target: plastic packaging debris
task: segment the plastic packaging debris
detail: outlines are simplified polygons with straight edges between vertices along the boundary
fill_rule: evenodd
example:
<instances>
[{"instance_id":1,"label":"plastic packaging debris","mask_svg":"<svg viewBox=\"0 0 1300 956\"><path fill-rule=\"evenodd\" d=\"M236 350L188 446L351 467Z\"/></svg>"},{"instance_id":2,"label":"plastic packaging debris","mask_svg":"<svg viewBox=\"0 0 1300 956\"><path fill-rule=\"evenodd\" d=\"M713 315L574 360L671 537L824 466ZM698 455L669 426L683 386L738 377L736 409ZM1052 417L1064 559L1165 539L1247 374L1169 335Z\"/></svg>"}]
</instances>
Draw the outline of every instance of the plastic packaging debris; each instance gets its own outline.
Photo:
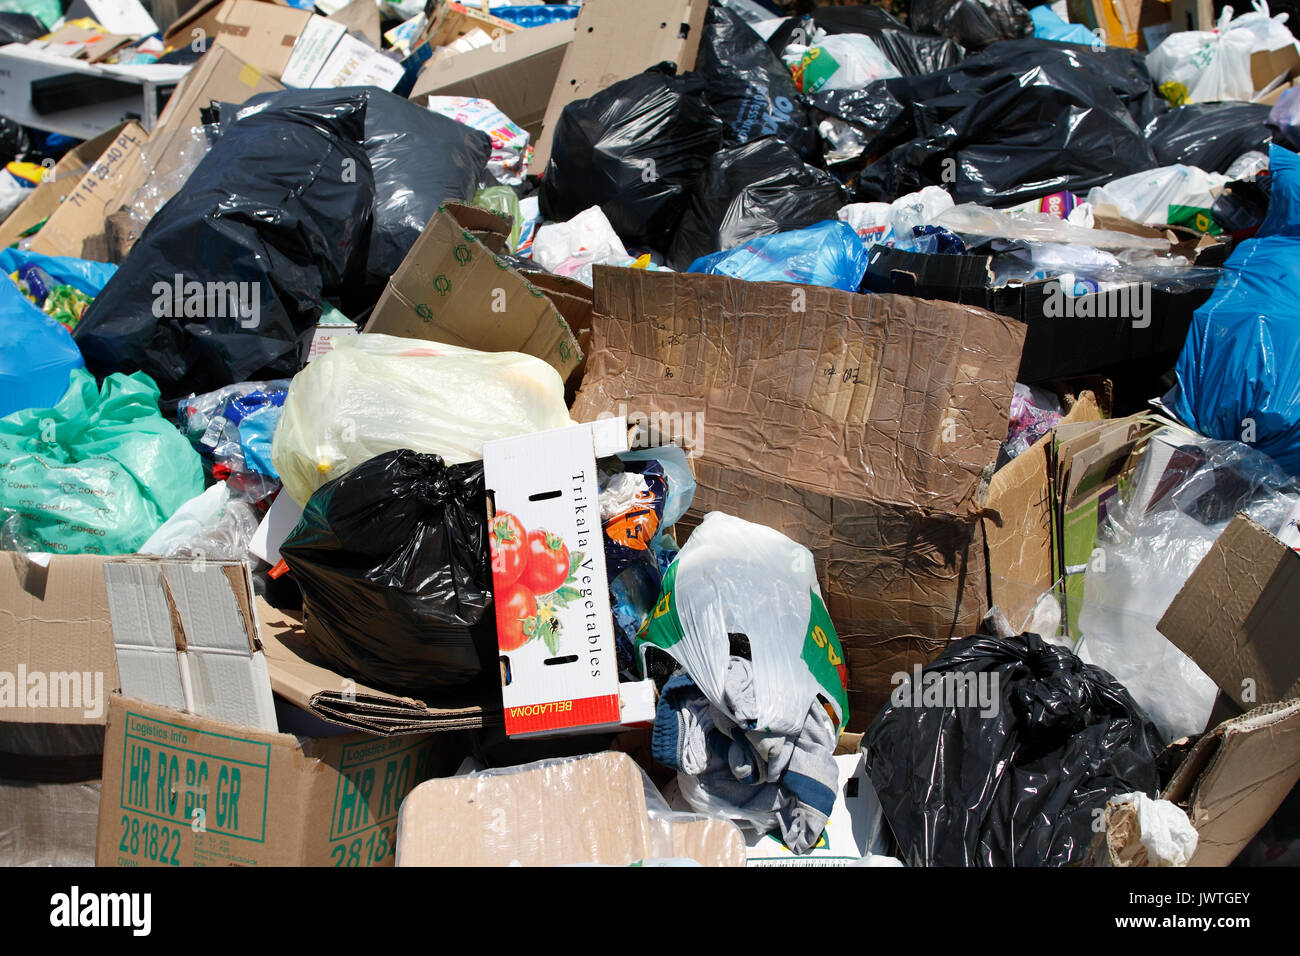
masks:
<instances>
[{"instance_id":1,"label":"plastic packaging debris","mask_svg":"<svg viewBox=\"0 0 1300 956\"><path fill-rule=\"evenodd\" d=\"M95 374L141 369L154 378L165 397L211 390L234 382L290 376L298 370L302 338L313 330L321 313L320 296L362 277L374 203L374 181L363 143L366 96L361 90L315 91L310 105L266 105L242 109L182 188L151 221L132 252L83 317L74 337Z\"/></svg>"},{"instance_id":2,"label":"plastic packaging debris","mask_svg":"<svg viewBox=\"0 0 1300 956\"><path fill-rule=\"evenodd\" d=\"M572 275L580 271L581 267L598 263L611 264L623 264L631 259L616 233L600 207L594 206L583 211L566 222L545 224L538 228L531 247L531 258L545 270L559 274Z\"/></svg>"},{"instance_id":3,"label":"plastic packaging debris","mask_svg":"<svg viewBox=\"0 0 1300 956\"><path fill-rule=\"evenodd\" d=\"M491 153L486 165L489 172L502 183L513 184L521 182L526 171L530 152L529 134L510 119L489 100L471 97L453 96L429 96L426 102L427 109L486 134L491 140Z\"/></svg>"},{"instance_id":4,"label":"plastic packaging debris","mask_svg":"<svg viewBox=\"0 0 1300 956\"><path fill-rule=\"evenodd\" d=\"M181 431L210 466L211 476L220 481L230 481L249 501L258 502L279 490L278 476L270 459L272 437L279 419L289 385L287 380L241 383L182 400L177 405L176 421Z\"/></svg>"},{"instance_id":5,"label":"plastic packaging debris","mask_svg":"<svg viewBox=\"0 0 1300 956\"><path fill-rule=\"evenodd\" d=\"M1255 237L1241 243L1225 263L1221 279L1212 297L1196 312L1176 368L1177 385L1166 399L1179 417L1203 433L1220 439L1246 439L1292 474L1300 474L1300 309L1295 293L1300 276L1300 156L1274 144L1270 149L1271 201L1266 218Z\"/></svg>"},{"instance_id":6,"label":"plastic packaging debris","mask_svg":"<svg viewBox=\"0 0 1300 956\"><path fill-rule=\"evenodd\" d=\"M809 159L818 151L817 137L811 131L806 108L798 97L798 88L782 62L740 16L718 3L709 3L695 68L705 82L704 100L724 121L724 146L739 146L764 136L775 136Z\"/></svg>"},{"instance_id":7,"label":"plastic packaging debris","mask_svg":"<svg viewBox=\"0 0 1300 956\"><path fill-rule=\"evenodd\" d=\"M866 248L852 228L843 222L827 221L807 228L753 239L742 245L697 259L684 271L734 277L751 281L778 281L827 286L856 293L867 269L868 259Z\"/></svg>"},{"instance_id":8,"label":"plastic packaging debris","mask_svg":"<svg viewBox=\"0 0 1300 956\"><path fill-rule=\"evenodd\" d=\"M1286 89L1268 114L1268 126L1276 132L1280 144L1292 150L1300 149L1300 88Z\"/></svg>"},{"instance_id":9,"label":"plastic packaging debris","mask_svg":"<svg viewBox=\"0 0 1300 956\"><path fill-rule=\"evenodd\" d=\"M1107 843L1120 853L1121 864L1131 853L1137 855L1137 843L1145 852L1139 865L1159 867L1184 867L1189 865L1199 841L1198 832L1180 807L1166 800L1154 799L1139 792L1112 797L1106 808Z\"/></svg>"},{"instance_id":10,"label":"plastic packaging debris","mask_svg":"<svg viewBox=\"0 0 1300 956\"><path fill-rule=\"evenodd\" d=\"M524 218L517 194L513 188L506 186L490 186L474 193L473 204L508 217L511 224L511 230L506 243L506 250L513 253L519 246L521 224Z\"/></svg>"},{"instance_id":11,"label":"plastic packaging debris","mask_svg":"<svg viewBox=\"0 0 1300 956\"><path fill-rule=\"evenodd\" d=\"M1035 443L1061 420L1063 413L1058 397L1049 390L1016 382L1014 387L1007 438L1000 450L1007 460L1013 459Z\"/></svg>"},{"instance_id":12,"label":"plastic packaging debris","mask_svg":"<svg viewBox=\"0 0 1300 956\"><path fill-rule=\"evenodd\" d=\"M1269 169L1269 161L1266 153L1257 151L1250 151L1242 154L1231 164L1225 174L1226 178L1230 181L1253 181L1262 173L1266 174Z\"/></svg>"},{"instance_id":13,"label":"plastic packaging debris","mask_svg":"<svg viewBox=\"0 0 1300 956\"><path fill-rule=\"evenodd\" d=\"M1144 250L1156 253L1168 253L1170 246L1165 239L1137 236L1112 230L1086 228L1046 214L1024 214L1010 215L975 204L960 204L939 214L933 223L962 236L998 237L1033 242L1070 244L1112 251L1129 250Z\"/></svg>"},{"instance_id":14,"label":"plastic packaging debris","mask_svg":"<svg viewBox=\"0 0 1300 956\"><path fill-rule=\"evenodd\" d=\"M204 126L192 126L182 130L169 140L142 144L139 153L140 169L150 171L147 179L126 203L109 218L109 227L115 235L112 248L125 252L132 248L155 215L184 185L212 146L208 131ZM166 166L158 168L163 160Z\"/></svg>"},{"instance_id":15,"label":"plastic packaging debris","mask_svg":"<svg viewBox=\"0 0 1300 956\"><path fill-rule=\"evenodd\" d=\"M1273 134L1267 124L1270 118L1269 107L1251 103L1228 102L1187 105L1166 111L1147 124L1144 132L1153 150L1158 164L1162 166L1182 165L1196 167L1211 172L1226 173L1235 159L1247 151L1265 150Z\"/></svg>"},{"instance_id":16,"label":"plastic packaging debris","mask_svg":"<svg viewBox=\"0 0 1300 956\"><path fill-rule=\"evenodd\" d=\"M1032 36L1034 25L1027 9L1014 0L911 0L909 23L915 30L951 37L963 47L972 50L980 50L994 42Z\"/></svg>"},{"instance_id":17,"label":"plastic packaging debris","mask_svg":"<svg viewBox=\"0 0 1300 956\"><path fill-rule=\"evenodd\" d=\"M94 377L83 369L74 369L64 396L53 407L25 409L0 420L0 510L16 513L19 527L15 533L40 551L63 553L131 554L179 507L203 491L203 474L199 458L189 444L158 412L158 390L145 374L110 375L98 389Z\"/></svg>"},{"instance_id":18,"label":"plastic packaging debris","mask_svg":"<svg viewBox=\"0 0 1300 956\"><path fill-rule=\"evenodd\" d=\"M680 668L662 687L656 716L653 748L657 761L676 769L683 796L695 810L727 816L759 832L779 829L784 843L797 854L811 847L820 835L834 800L838 777L832 754L838 732L849 721L843 654L821 597L810 552L772 529L713 511L705 516L665 575L661 602L638 641L642 664L653 676L663 654Z\"/></svg>"},{"instance_id":19,"label":"plastic packaging debris","mask_svg":"<svg viewBox=\"0 0 1300 956\"><path fill-rule=\"evenodd\" d=\"M1292 509L1300 503L1300 488L1265 455L1238 442L1217 442L1183 430L1163 429L1151 437L1130 481L1122 484L1118 496L1108 502L1097 532L1097 560L1089 562L1084 581L1084 600L1077 620L1083 636L1078 648L1081 657L1114 675L1150 715L1167 742L1204 731L1218 692L1215 682L1156 628L1173 598L1236 512L1243 510L1272 533L1281 532Z\"/></svg>"},{"instance_id":20,"label":"plastic packaging debris","mask_svg":"<svg viewBox=\"0 0 1300 956\"><path fill-rule=\"evenodd\" d=\"M772 136L738 147L719 151L710 161L707 173L701 178L673 240L668 258L674 269L685 269L700 256L737 247L756 238L802 228L834 217L844 201L844 190L830 173L804 163L792 148Z\"/></svg>"},{"instance_id":21,"label":"plastic packaging debris","mask_svg":"<svg viewBox=\"0 0 1300 956\"><path fill-rule=\"evenodd\" d=\"M844 34L821 39L804 53L792 70L796 86L802 92L815 92L819 90L847 90L860 89L878 80L902 75L869 37L856 34Z\"/></svg>"},{"instance_id":22,"label":"plastic packaging debris","mask_svg":"<svg viewBox=\"0 0 1300 956\"><path fill-rule=\"evenodd\" d=\"M253 505L232 495L230 487L224 482L218 482L182 506L140 546L139 553L182 558L194 557L217 560L244 560L247 556L248 546L258 528L260 516Z\"/></svg>"},{"instance_id":23,"label":"plastic packaging debris","mask_svg":"<svg viewBox=\"0 0 1300 956\"><path fill-rule=\"evenodd\" d=\"M479 625L492 603L482 462L446 466L439 456L399 450L379 455L318 489L306 504L300 522L279 548L303 594L307 633L312 645L345 675L379 688L417 693L463 685L480 675L483 661L495 659L495 632L488 614L486 630Z\"/></svg>"},{"instance_id":24,"label":"plastic packaging debris","mask_svg":"<svg viewBox=\"0 0 1300 956\"><path fill-rule=\"evenodd\" d=\"M954 65L961 60L964 51L952 39L913 31L881 7L873 5L823 6L816 9L814 16L816 26L829 34L860 34L869 36L902 75L911 76L935 72ZM795 28L799 29L799 21L791 21Z\"/></svg>"},{"instance_id":25,"label":"plastic packaging debris","mask_svg":"<svg viewBox=\"0 0 1300 956\"><path fill-rule=\"evenodd\" d=\"M1175 104L1251 99L1255 92L1251 68L1251 54L1258 51L1273 51L1296 43L1286 24L1287 14L1269 17L1267 4L1254 0L1254 10L1234 19L1232 6L1224 7L1214 31L1172 31L1146 59L1153 80L1165 96Z\"/></svg>"},{"instance_id":26,"label":"plastic packaging debris","mask_svg":"<svg viewBox=\"0 0 1300 956\"><path fill-rule=\"evenodd\" d=\"M317 487L383 452L405 448L440 456L450 465L480 459L483 441L570 425L560 375L543 360L519 353L488 353L420 340L372 334L335 338L333 350L312 361L292 382L272 445L272 460L290 496L303 505Z\"/></svg>"},{"instance_id":27,"label":"plastic packaging debris","mask_svg":"<svg viewBox=\"0 0 1300 956\"><path fill-rule=\"evenodd\" d=\"M614 84L591 97L566 105L555 127L551 156L540 187L541 212L550 220L567 220L593 205L599 205L623 241L664 251L685 209L687 195L722 142L723 123L702 101L703 79L694 75L675 76L668 63Z\"/></svg>"},{"instance_id":28,"label":"plastic packaging debris","mask_svg":"<svg viewBox=\"0 0 1300 956\"><path fill-rule=\"evenodd\" d=\"M905 677L863 739L867 768L905 862L913 866L1040 866L1080 863L1092 844L1094 815L1112 796L1135 791L1155 795L1158 786L1155 759L1161 749L1156 731L1125 688L1104 671L1031 633L1007 639L979 635L950 642L937 660Z\"/></svg>"},{"instance_id":29,"label":"plastic packaging debris","mask_svg":"<svg viewBox=\"0 0 1300 956\"><path fill-rule=\"evenodd\" d=\"M1145 171L1113 180L1103 186L1095 187L1088 193L1087 202L1095 208L1104 204L1115 207L1124 217L1133 221L1148 224L1189 226L1205 233L1215 233L1219 231L1210 214L1215 198L1228 180L1220 174L1206 172L1195 167L1177 165Z\"/></svg>"},{"instance_id":30,"label":"plastic packaging debris","mask_svg":"<svg viewBox=\"0 0 1300 956\"><path fill-rule=\"evenodd\" d=\"M1042 4L1028 9L1033 23L1033 35L1037 38L1059 42L1080 44L1096 47L1105 46L1104 41L1082 24L1073 24L1059 17L1050 5Z\"/></svg>"}]
</instances>

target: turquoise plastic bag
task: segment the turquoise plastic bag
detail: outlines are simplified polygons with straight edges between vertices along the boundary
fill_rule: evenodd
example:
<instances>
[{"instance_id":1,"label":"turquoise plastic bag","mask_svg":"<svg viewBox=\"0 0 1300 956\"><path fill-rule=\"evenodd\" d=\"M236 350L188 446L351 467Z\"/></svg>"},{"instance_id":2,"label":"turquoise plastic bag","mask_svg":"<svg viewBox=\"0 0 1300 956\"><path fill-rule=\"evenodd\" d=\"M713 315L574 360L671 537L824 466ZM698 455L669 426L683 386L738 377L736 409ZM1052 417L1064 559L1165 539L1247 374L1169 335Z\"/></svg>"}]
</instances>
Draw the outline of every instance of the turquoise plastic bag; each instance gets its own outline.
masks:
<instances>
[{"instance_id":1,"label":"turquoise plastic bag","mask_svg":"<svg viewBox=\"0 0 1300 956\"><path fill-rule=\"evenodd\" d=\"M99 390L88 371L73 370L67 391L54 407L25 409L0 420L0 510L17 514L7 528L26 549L59 553L127 554L135 552L182 504L204 491L202 461L190 444L158 411L158 386L144 373L109 375Z\"/></svg>"},{"instance_id":2,"label":"turquoise plastic bag","mask_svg":"<svg viewBox=\"0 0 1300 956\"><path fill-rule=\"evenodd\" d=\"M686 272L729 276L750 281L776 281L827 286L856 293L867 268L867 248L852 227L841 221L825 221L803 229L779 233L750 240L741 246L697 258Z\"/></svg>"}]
</instances>

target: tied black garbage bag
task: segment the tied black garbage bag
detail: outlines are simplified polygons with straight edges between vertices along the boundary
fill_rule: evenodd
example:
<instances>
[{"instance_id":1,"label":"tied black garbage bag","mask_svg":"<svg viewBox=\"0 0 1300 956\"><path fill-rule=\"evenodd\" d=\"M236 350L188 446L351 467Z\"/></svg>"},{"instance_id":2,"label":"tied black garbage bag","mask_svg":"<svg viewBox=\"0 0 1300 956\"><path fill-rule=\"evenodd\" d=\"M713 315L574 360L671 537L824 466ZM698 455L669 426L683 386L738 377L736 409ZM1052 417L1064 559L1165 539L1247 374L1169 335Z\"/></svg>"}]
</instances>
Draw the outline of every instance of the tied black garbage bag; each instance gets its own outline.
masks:
<instances>
[{"instance_id":1,"label":"tied black garbage bag","mask_svg":"<svg viewBox=\"0 0 1300 956\"><path fill-rule=\"evenodd\" d=\"M980 50L997 41L1028 37L1033 35L1033 21L1027 9L1015 0L912 0L909 15L909 23L915 30L951 38L967 49Z\"/></svg>"},{"instance_id":2,"label":"tied black garbage bag","mask_svg":"<svg viewBox=\"0 0 1300 956\"><path fill-rule=\"evenodd\" d=\"M775 135L796 149L804 158L813 159L819 154L819 138L810 123L806 108L801 101L790 71L745 21L716 0L711 0L707 12L695 68L705 83L704 100L724 121L724 146L737 146L765 136Z\"/></svg>"},{"instance_id":3,"label":"tied black garbage bag","mask_svg":"<svg viewBox=\"0 0 1300 956\"><path fill-rule=\"evenodd\" d=\"M267 105L230 123L178 193L154 216L120 268L85 313L74 335L89 368L95 375L143 370L157 382L165 399L209 391L238 382L292 377L298 370L301 347L322 313L321 298L363 276L374 201L374 181L364 148L365 93L339 89L309 104Z\"/></svg>"},{"instance_id":4,"label":"tied black garbage bag","mask_svg":"<svg viewBox=\"0 0 1300 956\"><path fill-rule=\"evenodd\" d=\"M819 110L852 123L868 139L866 155L879 157L858 173L852 184L855 200L888 201L928 185L944 186L956 201L1005 206L1064 190L1082 192L1115 178L1155 167L1156 161L1133 116L1150 114L1150 81L1139 58L1124 50L1101 54L1073 46L1031 39L1000 43L950 69L929 75L881 80L862 91L814 94L809 100Z\"/></svg>"},{"instance_id":5,"label":"tied black garbage bag","mask_svg":"<svg viewBox=\"0 0 1300 956\"><path fill-rule=\"evenodd\" d=\"M900 21L879 6L831 6L818 8L813 15L814 24L830 34L852 33L869 36L903 76L910 76L931 73L956 65L963 57L964 51L955 41L947 37L927 35L910 30Z\"/></svg>"},{"instance_id":6,"label":"tied black garbage bag","mask_svg":"<svg viewBox=\"0 0 1300 956\"><path fill-rule=\"evenodd\" d=\"M624 243L665 250L682 214L691 188L721 144L724 124L702 101L703 79L695 74L676 76L674 66L667 62L566 107L557 124L539 198L542 215L550 221L565 221L598 204Z\"/></svg>"},{"instance_id":7,"label":"tied black garbage bag","mask_svg":"<svg viewBox=\"0 0 1300 956\"><path fill-rule=\"evenodd\" d=\"M827 219L834 219L846 200L843 189L830 173L805 164L793 149L773 136L717 153L710 163L709 170L691 198L690 207L680 222L668 259L674 270L686 270L697 257L738 246L754 238L809 226Z\"/></svg>"},{"instance_id":8,"label":"tied black garbage bag","mask_svg":"<svg viewBox=\"0 0 1300 956\"><path fill-rule=\"evenodd\" d=\"M492 615L484 616L492 603L483 470L481 461L447 467L440 456L401 450L381 454L318 489L309 499L300 521L280 550L303 594L307 634L313 645L343 674L384 690L411 693L453 688L470 682L482 672L481 661L495 655L495 629Z\"/></svg>"},{"instance_id":9,"label":"tied black garbage bag","mask_svg":"<svg viewBox=\"0 0 1300 956\"><path fill-rule=\"evenodd\" d=\"M1273 135L1267 124L1270 106L1240 102L1190 104L1171 109L1151 121L1144 131L1160 166L1179 164L1195 166L1207 171L1224 173L1241 154L1253 150L1266 153Z\"/></svg>"},{"instance_id":10,"label":"tied black garbage bag","mask_svg":"<svg viewBox=\"0 0 1300 956\"><path fill-rule=\"evenodd\" d=\"M1156 729L1125 689L1100 668L1085 664L1067 649L1046 643L1036 634L1006 639L981 636L955 641L914 680L903 684L863 737L866 767L907 865L1004 866L1064 865L1081 861L1092 840L1094 813L1112 797L1137 790L1155 797L1158 785L1155 759L1161 749ZM963 687L972 706L950 706Z\"/></svg>"}]
</instances>

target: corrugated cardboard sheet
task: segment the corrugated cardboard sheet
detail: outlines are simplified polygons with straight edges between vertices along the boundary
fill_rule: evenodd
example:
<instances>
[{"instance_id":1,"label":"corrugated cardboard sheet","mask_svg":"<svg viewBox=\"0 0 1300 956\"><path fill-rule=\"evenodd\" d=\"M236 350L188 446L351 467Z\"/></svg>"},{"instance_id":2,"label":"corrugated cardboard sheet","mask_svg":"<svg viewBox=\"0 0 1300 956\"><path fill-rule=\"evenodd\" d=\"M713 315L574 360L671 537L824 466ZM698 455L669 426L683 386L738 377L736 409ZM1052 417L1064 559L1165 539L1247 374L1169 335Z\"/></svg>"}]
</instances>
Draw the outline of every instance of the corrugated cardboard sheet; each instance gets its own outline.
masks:
<instances>
[{"instance_id":1,"label":"corrugated cardboard sheet","mask_svg":"<svg viewBox=\"0 0 1300 956\"><path fill-rule=\"evenodd\" d=\"M592 357L572 414L576 420L593 420L602 413L644 415L669 425L704 416L690 452L698 483L692 516L720 510L775 527L812 551L830 612L847 655L855 730L867 727L891 691L890 675L934 658L948 639L973 633L987 607L987 583L978 496L983 474L992 464L1005 433L1024 326L974 307L885 295L856 295L825 288L596 267Z\"/></svg>"}]
</instances>

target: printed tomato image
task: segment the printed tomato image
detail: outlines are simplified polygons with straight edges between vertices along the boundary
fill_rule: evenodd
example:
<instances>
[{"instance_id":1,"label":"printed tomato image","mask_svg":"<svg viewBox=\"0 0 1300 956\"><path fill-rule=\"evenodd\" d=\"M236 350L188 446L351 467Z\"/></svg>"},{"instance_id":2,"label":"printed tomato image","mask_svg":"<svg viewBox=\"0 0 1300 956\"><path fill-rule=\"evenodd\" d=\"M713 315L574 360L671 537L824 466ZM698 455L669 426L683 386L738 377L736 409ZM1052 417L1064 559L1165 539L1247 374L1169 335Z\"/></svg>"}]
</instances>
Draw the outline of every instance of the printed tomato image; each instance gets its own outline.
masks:
<instances>
[{"instance_id":1,"label":"printed tomato image","mask_svg":"<svg viewBox=\"0 0 1300 956\"><path fill-rule=\"evenodd\" d=\"M529 533L527 537L527 562L519 581L520 585L527 588L535 595L544 595L554 592L566 583L570 573L570 555L562 539L551 532L538 530Z\"/></svg>"},{"instance_id":2,"label":"printed tomato image","mask_svg":"<svg viewBox=\"0 0 1300 956\"><path fill-rule=\"evenodd\" d=\"M528 545L527 534L521 522L514 515L499 511L490 523L490 543L494 589L502 593L518 581L528 562Z\"/></svg>"},{"instance_id":3,"label":"printed tomato image","mask_svg":"<svg viewBox=\"0 0 1300 956\"><path fill-rule=\"evenodd\" d=\"M537 615L537 605L534 596L524 587L516 584L498 592L495 604L497 620L498 646L502 652L517 650L528 640L531 634L525 632L525 625Z\"/></svg>"}]
</instances>

